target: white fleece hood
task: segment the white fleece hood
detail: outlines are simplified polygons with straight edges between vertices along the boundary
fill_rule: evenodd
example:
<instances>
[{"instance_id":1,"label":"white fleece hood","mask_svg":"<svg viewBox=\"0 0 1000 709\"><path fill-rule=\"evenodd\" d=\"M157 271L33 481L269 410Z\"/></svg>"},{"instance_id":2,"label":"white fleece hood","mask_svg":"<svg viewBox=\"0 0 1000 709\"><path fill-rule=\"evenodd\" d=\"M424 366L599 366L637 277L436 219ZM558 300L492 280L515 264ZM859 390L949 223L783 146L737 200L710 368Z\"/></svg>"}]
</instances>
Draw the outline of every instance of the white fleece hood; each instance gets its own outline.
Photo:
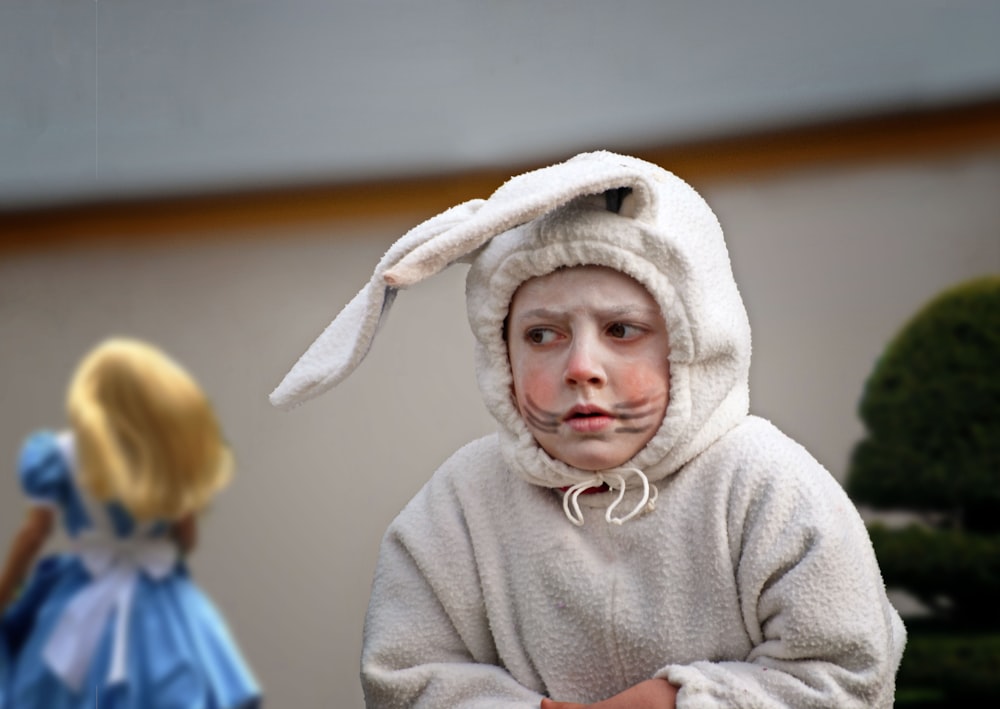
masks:
<instances>
[{"instance_id":1,"label":"white fleece hood","mask_svg":"<svg viewBox=\"0 0 1000 709\"><path fill-rule=\"evenodd\" d=\"M594 472L578 470L551 458L538 446L514 406L503 325L513 293L523 281L567 266L602 265L627 273L646 287L662 308L671 343L669 403L661 429L624 468L638 469L652 483L671 474L742 420L748 412L749 324L732 272L720 224L704 200L681 179L648 162L607 152L584 153L568 161L512 178L486 200L474 200L457 206L415 227L388 250L368 283L299 360L271 396L272 404L287 409L332 387L351 373L364 357L398 290L423 280L457 261L472 262L467 279L467 311L476 340L478 381L488 409L499 422L505 461L524 480L547 487L565 487L596 479Z\"/></svg>"}]
</instances>

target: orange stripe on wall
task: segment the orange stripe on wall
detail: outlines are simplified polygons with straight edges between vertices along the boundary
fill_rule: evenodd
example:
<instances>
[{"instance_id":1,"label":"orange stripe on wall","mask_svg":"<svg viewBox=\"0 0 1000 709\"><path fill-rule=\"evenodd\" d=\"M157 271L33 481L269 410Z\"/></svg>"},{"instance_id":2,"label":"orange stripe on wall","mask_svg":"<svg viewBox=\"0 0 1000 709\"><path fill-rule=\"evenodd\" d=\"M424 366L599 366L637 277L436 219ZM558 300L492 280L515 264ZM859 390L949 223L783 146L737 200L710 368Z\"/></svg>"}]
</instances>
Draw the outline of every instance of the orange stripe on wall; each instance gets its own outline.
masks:
<instances>
[{"instance_id":1,"label":"orange stripe on wall","mask_svg":"<svg viewBox=\"0 0 1000 709\"><path fill-rule=\"evenodd\" d=\"M418 220L470 198L487 196L513 174L569 157L556 155L541 163L442 175L314 185L194 196L152 198L0 211L0 252L60 246L69 242L94 241L174 238L185 234L238 236L240 232L313 222L411 215ZM1000 99L970 105L862 118L629 151L636 155L666 167L696 186L709 181L746 179L761 174L879 162L904 161L938 155L961 154L1000 147Z\"/></svg>"}]
</instances>

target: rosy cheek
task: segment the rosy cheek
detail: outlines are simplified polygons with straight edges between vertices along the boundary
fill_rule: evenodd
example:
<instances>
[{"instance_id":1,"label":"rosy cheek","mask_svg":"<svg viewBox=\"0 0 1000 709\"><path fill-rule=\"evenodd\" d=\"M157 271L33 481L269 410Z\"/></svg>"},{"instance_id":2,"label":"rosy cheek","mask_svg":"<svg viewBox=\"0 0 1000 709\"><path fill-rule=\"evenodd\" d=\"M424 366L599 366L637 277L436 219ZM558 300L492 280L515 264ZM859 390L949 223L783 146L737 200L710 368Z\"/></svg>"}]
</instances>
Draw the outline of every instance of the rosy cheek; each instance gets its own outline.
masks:
<instances>
[{"instance_id":1,"label":"rosy cheek","mask_svg":"<svg viewBox=\"0 0 1000 709\"><path fill-rule=\"evenodd\" d=\"M668 383L668 376L666 368L661 369L650 367L630 367L620 374L620 392L629 400L651 396L656 392L662 392L665 396Z\"/></svg>"},{"instance_id":2,"label":"rosy cheek","mask_svg":"<svg viewBox=\"0 0 1000 709\"><path fill-rule=\"evenodd\" d=\"M523 402L526 398L530 398L534 405L544 410L554 410L558 401L559 382L545 367L533 366L523 366L517 374L515 385L519 402Z\"/></svg>"}]
</instances>

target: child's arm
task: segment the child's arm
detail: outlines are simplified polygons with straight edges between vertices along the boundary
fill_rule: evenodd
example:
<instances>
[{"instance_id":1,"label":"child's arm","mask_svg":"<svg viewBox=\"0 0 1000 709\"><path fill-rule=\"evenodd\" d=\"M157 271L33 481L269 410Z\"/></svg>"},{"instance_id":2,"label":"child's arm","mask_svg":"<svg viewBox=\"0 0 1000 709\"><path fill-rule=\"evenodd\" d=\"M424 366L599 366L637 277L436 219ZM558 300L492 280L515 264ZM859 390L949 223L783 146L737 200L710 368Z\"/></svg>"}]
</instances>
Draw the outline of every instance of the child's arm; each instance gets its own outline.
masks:
<instances>
[{"instance_id":1,"label":"child's arm","mask_svg":"<svg viewBox=\"0 0 1000 709\"><path fill-rule=\"evenodd\" d=\"M362 659L362 680L367 706L408 706L417 709L436 707L538 707L541 695L520 684L495 658L489 625L476 594L477 584L462 575L475 572L474 564L461 563L467 556L458 538L441 539L442 558L431 562L398 531L391 528L383 541L365 626Z\"/></svg>"},{"instance_id":2,"label":"child's arm","mask_svg":"<svg viewBox=\"0 0 1000 709\"><path fill-rule=\"evenodd\" d=\"M677 688L664 679L651 679L640 683L606 700L589 705L556 701L546 698L541 701L540 709L584 709L588 707L592 709L675 709L675 703Z\"/></svg>"},{"instance_id":3,"label":"child's arm","mask_svg":"<svg viewBox=\"0 0 1000 709\"><path fill-rule=\"evenodd\" d=\"M21 528L11 543L0 578L0 614L4 610L12 599L15 591L23 582L33 562L51 533L54 522L54 510L45 506L33 506L29 510Z\"/></svg>"},{"instance_id":4,"label":"child's arm","mask_svg":"<svg viewBox=\"0 0 1000 709\"><path fill-rule=\"evenodd\" d=\"M450 477L439 470L398 516L382 540L364 631L361 680L367 706L406 706L415 709L446 707L453 709L538 709L543 693L539 682L530 687L521 678L530 676L531 669L517 657L507 657L503 663L498 655L494 633L487 616L484 588L466 512ZM483 444L470 446L443 466L443 471L468 470L469 462L481 459Z\"/></svg>"},{"instance_id":5,"label":"child's arm","mask_svg":"<svg viewBox=\"0 0 1000 709\"><path fill-rule=\"evenodd\" d=\"M726 486L725 507L726 539L733 540L735 592L741 604L743 627L734 626L729 630L745 630L752 646L745 658L668 665L655 673L681 686L681 701L707 705L764 707L786 709L808 706L842 709L889 709L893 706L894 678L905 641L905 629L886 595L864 522L838 482L806 451L765 422L755 419L730 439L742 449L739 472Z\"/></svg>"},{"instance_id":6,"label":"child's arm","mask_svg":"<svg viewBox=\"0 0 1000 709\"><path fill-rule=\"evenodd\" d=\"M197 518L192 514L184 517L174 523L171 529L171 535L178 545L182 554L190 554L194 549L197 543Z\"/></svg>"}]
</instances>

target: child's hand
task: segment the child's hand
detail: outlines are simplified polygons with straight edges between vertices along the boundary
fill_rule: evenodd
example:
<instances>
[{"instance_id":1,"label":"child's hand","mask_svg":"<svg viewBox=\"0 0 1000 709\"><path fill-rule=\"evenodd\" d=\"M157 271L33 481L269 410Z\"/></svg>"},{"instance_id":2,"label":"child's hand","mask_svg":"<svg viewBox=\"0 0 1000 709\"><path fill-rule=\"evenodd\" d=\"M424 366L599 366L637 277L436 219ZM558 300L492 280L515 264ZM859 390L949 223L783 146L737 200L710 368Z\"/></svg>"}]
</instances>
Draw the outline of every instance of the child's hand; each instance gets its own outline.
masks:
<instances>
[{"instance_id":1,"label":"child's hand","mask_svg":"<svg viewBox=\"0 0 1000 709\"><path fill-rule=\"evenodd\" d=\"M663 679L651 679L640 683L608 699L590 705L568 702L561 702L543 698L540 705L540 709L612 709L675 709L675 700L678 688Z\"/></svg>"}]
</instances>

